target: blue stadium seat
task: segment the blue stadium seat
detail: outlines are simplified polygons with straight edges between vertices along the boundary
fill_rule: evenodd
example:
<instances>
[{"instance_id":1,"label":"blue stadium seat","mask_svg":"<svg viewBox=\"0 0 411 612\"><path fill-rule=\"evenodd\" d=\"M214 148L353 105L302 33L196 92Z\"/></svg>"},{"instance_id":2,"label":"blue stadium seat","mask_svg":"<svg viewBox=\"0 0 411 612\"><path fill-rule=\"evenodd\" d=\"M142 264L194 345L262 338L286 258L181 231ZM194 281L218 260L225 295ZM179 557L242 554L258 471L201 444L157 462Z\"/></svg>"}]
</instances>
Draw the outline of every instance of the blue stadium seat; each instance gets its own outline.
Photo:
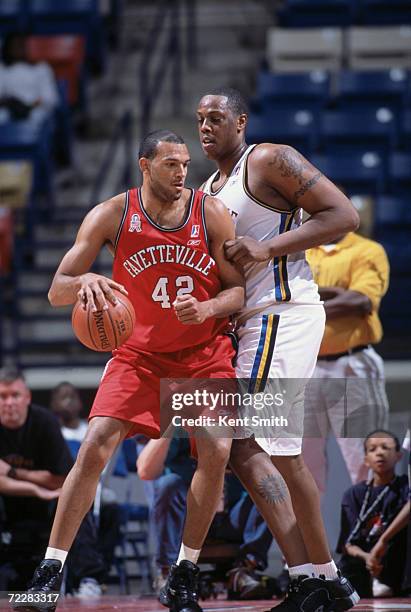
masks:
<instances>
[{"instance_id":1,"label":"blue stadium seat","mask_svg":"<svg viewBox=\"0 0 411 612\"><path fill-rule=\"evenodd\" d=\"M366 194L376 195L384 192L385 181L384 166L381 158L377 153L373 152L361 153L353 151L349 154L343 155L337 153L325 155L323 154L315 154L311 156L310 161L329 178L337 184L342 186L349 195L359 194L357 195Z\"/></svg>"},{"instance_id":2,"label":"blue stadium seat","mask_svg":"<svg viewBox=\"0 0 411 612\"><path fill-rule=\"evenodd\" d=\"M19 160L24 159L32 162L34 170L34 193L41 193L46 195L48 199L48 204L51 208L54 204L53 173L53 164L51 154L52 132L51 123L47 120L41 123L31 120L26 120L15 122L8 122L1 125L0 132L0 160Z\"/></svg>"},{"instance_id":3,"label":"blue stadium seat","mask_svg":"<svg viewBox=\"0 0 411 612\"><path fill-rule=\"evenodd\" d=\"M411 152L411 111L406 111L402 117L402 122L400 126L400 137L401 143L405 150Z\"/></svg>"},{"instance_id":4,"label":"blue stadium seat","mask_svg":"<svg viewBox=\"0 0 411 612\"><path fill-rule=\"evenodd\" d=\"M408 72L401 68L394 68L390 70L364 71L355 71L345 70L340 72L338 79L338 95L337 102L345 111L350 107L359 108L364 107L368 108L383 107L387 107L400 111L404 108L410 81Z\"/></svg>"},{"instance_id":5,"label":"blue stadium seat","mask_svg":"<svg viewBox=\"0 0 411 612\"><path fill-rule=\"evenodd\" d=\"M301 109L297 111L288 111L280 110L258 115L250 115L247 127L247 140L252 143L272 142L288 144L296 148L306 155L310 154L317 147L317 128L314 116L312 112L306 109Z\"/></svg>"},{"instance_id":6,"label":"blue stadium seat","mask_svg":"<svg viewBox=\"0 0 411 612\"><path fill-rule=\"evenodd\" d=\"M0 5L0 36L3 36L8 33L13 32L24 31L27 23L27 13L26 13L23 0L1 0Z\"/></svg>"},{"instance_id":7,"label":"blue stadium seat","mask_svg":"<svg viewBox=\"0 0 411 612\"><path fill-rule=\"evenodd\" d=\"M325 107L329 98L330 88L330 74L324 71L319 70L305 73L276 74L264 71L260 72L258 78L256 99L261 108L262 112L267 112L279 108L286 110L296 110L304 108L319 112Z\"/></svg>"},{"instance_id":8,"label":"blue stadium seat","mask_svg":"<svg viewBox=\"0 0 411 612\"><path fill-rule=\"evenodd\" d=\"M394 153L389 157L388 167L390 192L394 194L402 194L407 195L410 199L411 193L411 154L407 153Z\"/></svg>"},{"instance_id":9,"label":"blue stadium seat","mask_svg":"<svg viewBox=\"0 0 411 612\"><path fill-rule=\"evenodd\" d=\"M411 230L411 210L409 197L403 196L394 196L385 194L377 197L375 201L374 212L374 238L382 242L386 241L396 243L401 242L401 236L405 233L410 234ZM404 268L403 261L400 265L395 267L396 272ZM394 256L398 260L399 256L395 250ZM411 257L411 251L407 254ZM408 262L407 271L409 266Z\"/></svg>"},{"instance_id":10,"label":"blue stadium seat","mask_svg":"<svg viewBox=\"0 0 411 612\"><path fill-rule=\"evenodd\" d=\"M32 34L77 34L85 36L87 41L87 57L93 67L99 70L103 70L106 62L106 44L101 17L99 13L97 0L53 0L30 0L29 9L30 30Z\"/></svg>"},{"instance_id":11,"label":"blue stadium seat","mask_svg":"<svg viewBox=\"0 0 411 612\"><path fill-rule=\"evenodd\" d=\"M362 23L369 25L399 25L407 23L411 23L411 5L410 0L359 0L359 16Z\"/></svg>"},{"instance_id":12,"label":"blue stadium seat","mask_svg":"<svg viewBox=\"0 0 411 612\"><path fill-rule=\"evenodd\" d=\"M401 332L406 335L411 329L411 325L409 313L411 312L411 276L400 276L396 274L391 276L389 290L382 300L380 313L385 333L390 332ZM388 251L391 267L395 271L396 262L390 255L389 251Z\"/></svg>"},{"instance_id":13,"label":"blue stadium seat","mask_svg":"<svg viewBox=\"0 0 411 612\"><path fill-rule=\"evenodd\" d=\"M359 111L327 111L321 115L321 128L320 135L321 145L324 151L331 152L338 150L344 152L354 150L374 150L385 156L396 147L398 137L393 113L388 109L382 108L375 112Z\"/></svg>"},{"instance_id":14,"label":"blue stadium seat","mask_svg":"<svg viewBox=\"0 0 411 612\"><path fill-rule=\"evenodd\" d=\"M306 27L339 26L348 26L355 20L356 10L356 4L355 0L287 0L284 7L277 12L280 24L282 27Z\"/></svg>"}]
</instances>

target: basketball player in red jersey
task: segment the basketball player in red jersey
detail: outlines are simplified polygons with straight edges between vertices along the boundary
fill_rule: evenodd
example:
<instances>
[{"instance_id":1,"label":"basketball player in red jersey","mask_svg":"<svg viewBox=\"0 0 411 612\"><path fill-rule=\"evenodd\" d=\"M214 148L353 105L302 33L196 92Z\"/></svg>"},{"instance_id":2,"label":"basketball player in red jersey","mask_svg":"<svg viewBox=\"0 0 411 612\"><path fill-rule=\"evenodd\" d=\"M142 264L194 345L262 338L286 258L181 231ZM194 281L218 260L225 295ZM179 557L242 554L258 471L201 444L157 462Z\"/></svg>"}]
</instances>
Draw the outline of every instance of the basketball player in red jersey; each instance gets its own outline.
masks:
<instances>
[{"instance_id":1,"label":"basketball player in red jersey","mask_svg":"<svg viewBox=\"0 0 411 612\"><path fill-rule=\"evenodd\" d=\"M225 335L229 315L239 310L244 302L243 277L224 255L224 241L234 238L234 226L224 205L216 199L184 187L190 158L183 140L173 132L162 130L147 135L140 148L139 163L143 176L142 187L116 196L92 209L81 225L74 245L63 258L51 285L48 298L53 306L72 304L79 298L96 309L100 305L107 309L107 301L115 303L113 287L128 295L135 307L137 322L130 339L114 352L105 369L90 415L89 427L74 467L66 479L59 501L46 555L36 571L29 589L33 592L59 591L62 567L79 525L93 501L100 473L118 445L126 437L139 433L156 438L160 436L160 378L236 378L231 362L234 353L229 337ZM187 498L187 517L180 555L169 576L174 591L169 604L175 612L200 612L196 584L198 572L197 559L222 492L224 473L231 447L231 440L204 435L197 438L198 466ZM113 280L88 271L105 243L114 255ZM29 610L44 609L33 604Z\"/></svg>"}]
</instances>

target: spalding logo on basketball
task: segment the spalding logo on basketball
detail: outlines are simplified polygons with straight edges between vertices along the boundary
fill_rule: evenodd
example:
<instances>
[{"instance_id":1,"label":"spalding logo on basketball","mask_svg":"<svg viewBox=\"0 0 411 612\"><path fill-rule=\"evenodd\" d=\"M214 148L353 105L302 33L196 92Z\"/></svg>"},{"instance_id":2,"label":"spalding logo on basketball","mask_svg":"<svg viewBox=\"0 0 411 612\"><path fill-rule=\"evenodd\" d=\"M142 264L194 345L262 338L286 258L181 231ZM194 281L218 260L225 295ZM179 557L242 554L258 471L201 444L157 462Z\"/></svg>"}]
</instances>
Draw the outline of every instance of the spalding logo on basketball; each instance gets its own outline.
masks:
<instances>
[{"instance_id":1,"label":"spalding logo on basketball","mask_svg":"<svg viewBox=\"0 0 411 612\"><path fill-rule=\"evenodd\" d=\"M108 310L98 310L93 312L89 304L85 310L81 301L77 301L73 309L72 316L72 326L75 334L79 341L87 347L95 351L104 352L109 352L121 346L130 336L133 330L135 323L135 312L133 306L128 298L117 290L112 289L118 301L115 305L107 300L108 306Z\"/></svg>"}]
</instances>

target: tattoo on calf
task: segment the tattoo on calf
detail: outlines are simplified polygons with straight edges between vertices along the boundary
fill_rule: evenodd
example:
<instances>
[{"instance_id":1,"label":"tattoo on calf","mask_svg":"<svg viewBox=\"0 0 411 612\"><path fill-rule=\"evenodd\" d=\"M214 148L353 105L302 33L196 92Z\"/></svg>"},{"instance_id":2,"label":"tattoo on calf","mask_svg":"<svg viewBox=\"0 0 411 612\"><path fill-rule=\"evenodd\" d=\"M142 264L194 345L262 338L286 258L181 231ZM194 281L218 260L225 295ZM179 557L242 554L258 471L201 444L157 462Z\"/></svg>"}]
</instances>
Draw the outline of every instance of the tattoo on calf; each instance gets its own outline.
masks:
<instances>
[{"instance_id":1,"label":"tattoo on calf","mask_svg":"<svg viewBox=\"0 0 411 612\"><path fill-rule=\"evenodd\" d=\"M277 504L285 501L288 495L288 489L283 477L279 474L275 476L269 474L261 479L257 486L257 491L261 497L270 504Z\"/></svg>"},{"instance_id":2,"label":"tattoo on calf","mask_svg":"<svg viewBox=\"0 0 411 612\"><path fill-rule=\"evenodd\" d=\"M297 200L301 197L315 185L320 179L323 173L319 172L315 175L301 187L295 192L294 196L295 200Z\"/></svg>"}]
</instances>

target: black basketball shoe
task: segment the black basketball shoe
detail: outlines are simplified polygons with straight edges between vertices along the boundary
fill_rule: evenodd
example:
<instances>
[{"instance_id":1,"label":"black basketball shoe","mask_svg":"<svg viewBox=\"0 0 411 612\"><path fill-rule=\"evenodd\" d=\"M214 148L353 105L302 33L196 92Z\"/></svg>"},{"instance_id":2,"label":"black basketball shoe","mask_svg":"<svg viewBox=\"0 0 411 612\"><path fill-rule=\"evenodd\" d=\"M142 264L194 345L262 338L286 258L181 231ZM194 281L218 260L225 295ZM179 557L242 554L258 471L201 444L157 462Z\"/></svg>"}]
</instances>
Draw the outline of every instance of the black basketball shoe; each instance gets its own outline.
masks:
<instances>
[{"instance_id":1,"label":"black basketball shoe","mask_svg":"<svg viewBox=\"0 0 411 612\"><path fill-rule=\"evenodd\" d=\"M56 609L62 581L62 576L61 569L62 565L60 561L51 559L44 559L36 569L33 578L29 584L25 596L25 601L20 604L14 604L14 609L23 612L54 612Z\"/></svg>"},{"instance_id":2,"label":"black basketball shoe","mask_svg":"<svg viewBox=\"0 0 411 612\"><path fill-rule=\"evenodd\" d=\"M173 564L170 569L170 572L165 585L160 592L159 599L160 603L169 608L173 612L202 612L202 608L198 605L199 591L198 587L199 579L199 567L187 560L182 560L179 565Z\"/></svg>"},{"instance_id":3,"label":"black basketball shoe","mask_svg":"<svg viewBox=\"0 0 411 612\"><path fill-rule=\"evenodd\" d=\"M270 612L342 612L351 608L359 602L359 597L355 590L346 578L340 576L334 580L327 580L322 576L319 578L312 578L305 576L301 576L291 580L286 597L283 602L276 607L272 608Z\"/></svg>"}]
</instances>

